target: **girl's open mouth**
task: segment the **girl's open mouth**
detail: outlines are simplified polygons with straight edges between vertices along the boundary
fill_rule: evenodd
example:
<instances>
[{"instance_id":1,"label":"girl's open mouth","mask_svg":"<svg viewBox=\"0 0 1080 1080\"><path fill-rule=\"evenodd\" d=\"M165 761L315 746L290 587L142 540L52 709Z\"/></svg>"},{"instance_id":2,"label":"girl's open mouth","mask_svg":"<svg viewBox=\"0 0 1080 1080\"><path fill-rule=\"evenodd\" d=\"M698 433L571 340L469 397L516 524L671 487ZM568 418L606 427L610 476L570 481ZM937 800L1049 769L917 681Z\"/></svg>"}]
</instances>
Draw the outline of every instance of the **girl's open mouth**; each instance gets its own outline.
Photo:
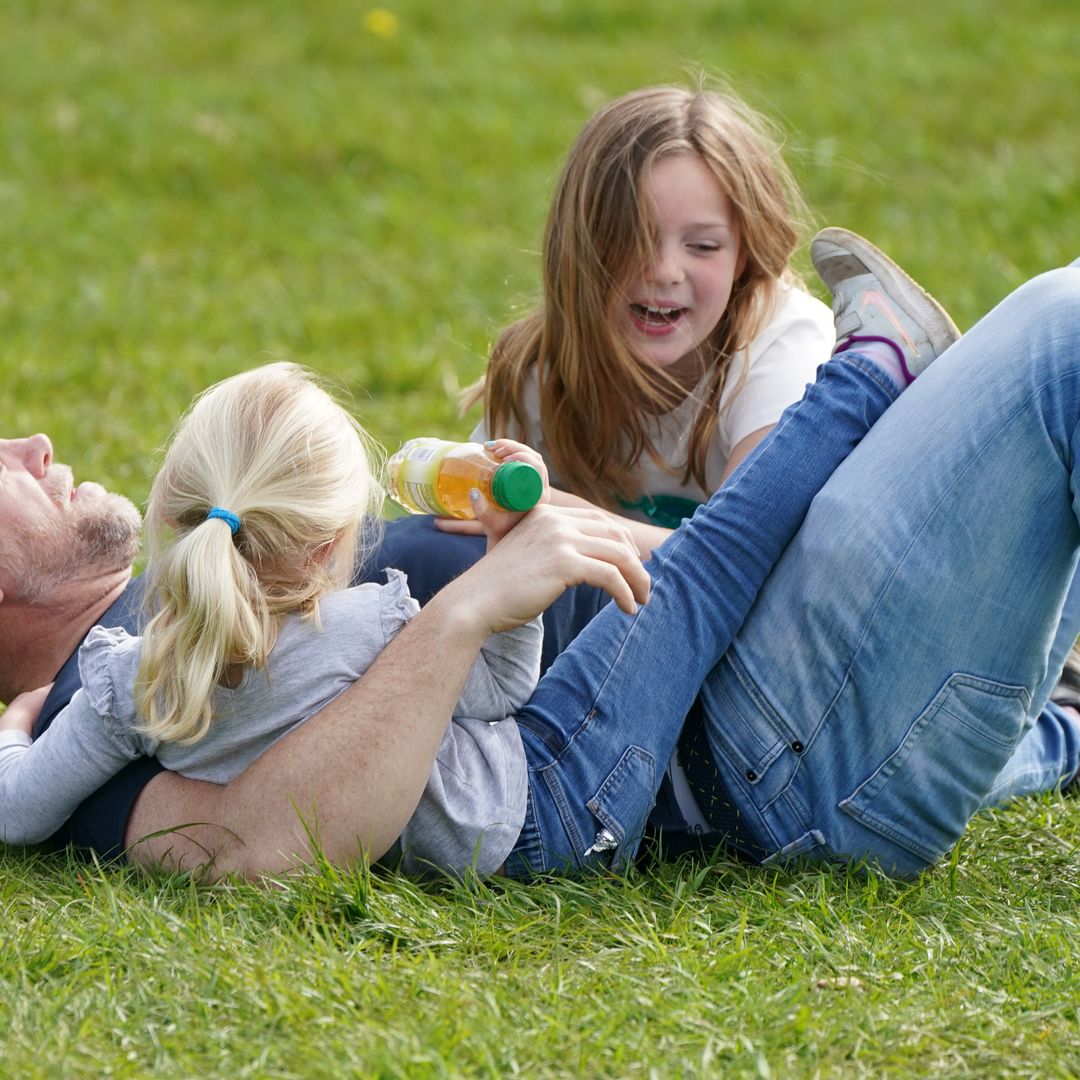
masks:
<instances>
[{"instance_id":1,"label":"girl's open mouth","mask_svg":"<svg viewBox=\"0 0 1080 1080\"><path fill-rule=\"evenodd\" d=\"M677 306L630 303L631 316L636 325L643 331L647 333L663 332L674 327L686 313L688 309Z\"/></svg>"}]
</instances>

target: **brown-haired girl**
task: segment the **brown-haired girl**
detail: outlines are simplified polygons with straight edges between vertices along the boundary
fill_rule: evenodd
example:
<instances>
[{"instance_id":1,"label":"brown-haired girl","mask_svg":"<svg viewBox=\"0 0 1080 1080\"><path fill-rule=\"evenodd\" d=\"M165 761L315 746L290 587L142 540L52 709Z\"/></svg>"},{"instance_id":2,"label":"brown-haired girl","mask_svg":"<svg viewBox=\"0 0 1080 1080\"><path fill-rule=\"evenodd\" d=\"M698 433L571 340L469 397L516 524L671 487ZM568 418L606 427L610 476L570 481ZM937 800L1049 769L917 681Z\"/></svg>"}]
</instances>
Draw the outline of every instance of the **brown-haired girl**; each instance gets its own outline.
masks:
<instances>
[{"instance_id":1,"label":"brown-haired girl","mask_svg":"<svg viewBox=\"0 0 1080 1080\"><path fill-rule=\"evenodd\" d=\"M800 193L764 120L732 94L661 86L634 91L607 105L589 120L569 153L554 195L543 242L543 297L533 312L501 333L484 378L467 396L467 402L484 400L485 417L475 436L510 435L538 449L550 469L556 502L575 505L583 499L643 523L634 532L645 555L717 488L775 424L784 408L799 397L835 343L829 309L802 289L789 264L806 213Z\"/></svg>"}]
</instances>

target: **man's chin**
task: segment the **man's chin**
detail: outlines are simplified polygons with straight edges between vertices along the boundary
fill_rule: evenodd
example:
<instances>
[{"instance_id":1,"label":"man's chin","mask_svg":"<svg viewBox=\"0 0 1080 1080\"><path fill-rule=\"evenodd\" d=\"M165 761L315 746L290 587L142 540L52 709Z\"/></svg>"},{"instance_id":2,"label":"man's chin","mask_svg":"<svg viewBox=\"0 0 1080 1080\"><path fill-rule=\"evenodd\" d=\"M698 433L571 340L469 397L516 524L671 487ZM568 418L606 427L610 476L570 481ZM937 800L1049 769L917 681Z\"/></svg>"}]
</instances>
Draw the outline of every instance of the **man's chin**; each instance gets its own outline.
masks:
<instances>
[{"instance_id":1,"label":"man's chin","mask_svg":"<svg viewBox=\"0 0 1080 1080\"><path fill-rule=\"evenodd\" d=\"M86 566L117 567L131 565L138 551L142 524L140 512L131 501L120 495L109 493L80 510L76 517L74 548L82 557L78 560Z\"/></svg>"}]
</instances>

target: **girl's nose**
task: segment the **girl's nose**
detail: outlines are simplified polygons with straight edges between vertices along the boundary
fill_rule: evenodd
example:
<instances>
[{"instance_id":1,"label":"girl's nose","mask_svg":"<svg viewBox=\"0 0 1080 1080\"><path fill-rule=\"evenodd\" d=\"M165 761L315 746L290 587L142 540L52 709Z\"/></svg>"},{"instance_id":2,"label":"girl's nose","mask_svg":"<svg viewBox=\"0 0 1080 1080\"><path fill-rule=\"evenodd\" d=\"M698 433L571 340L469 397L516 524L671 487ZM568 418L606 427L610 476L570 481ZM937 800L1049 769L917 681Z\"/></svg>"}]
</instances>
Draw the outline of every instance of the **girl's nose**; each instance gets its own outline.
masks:
<instances>
[{"instance_id":1,"label":"girl's nose","mask_svg":"<svg viewBox=\"0 0 1080 1080\"><path fill-rule=\"evenodd\" d=\"M683 280L684 276L681 264L673 252L666 250L660 250L656 254L648 276L650 282L657 285L678 284Z\"/></svg>"}]
</instances>

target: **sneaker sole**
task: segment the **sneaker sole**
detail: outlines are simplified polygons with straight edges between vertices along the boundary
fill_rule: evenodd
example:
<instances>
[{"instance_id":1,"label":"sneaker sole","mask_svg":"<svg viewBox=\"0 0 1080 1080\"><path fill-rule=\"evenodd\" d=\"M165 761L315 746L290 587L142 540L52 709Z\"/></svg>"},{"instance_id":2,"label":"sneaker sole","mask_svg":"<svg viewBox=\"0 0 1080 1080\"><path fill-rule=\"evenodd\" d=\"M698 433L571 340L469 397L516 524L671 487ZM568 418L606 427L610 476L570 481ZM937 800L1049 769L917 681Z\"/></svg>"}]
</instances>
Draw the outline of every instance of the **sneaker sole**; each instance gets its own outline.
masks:
<instances>
[{"instance_id":1,"label":"sneaker sole","mask_svg":"<svg viewBox=\"0 0 1080 1080\"><path fill-rule=\"evenodd\" d=\"M850 253L856 256L883 285L890 298L900 306L907 317L921 327L937 356L961 336L960 331L943 307L902 268L877 248L858 234L842 227L829 227L818 233L814 240L815 245L823 242L834 244L840 253Z\"/></svg>"}]
</instances>

